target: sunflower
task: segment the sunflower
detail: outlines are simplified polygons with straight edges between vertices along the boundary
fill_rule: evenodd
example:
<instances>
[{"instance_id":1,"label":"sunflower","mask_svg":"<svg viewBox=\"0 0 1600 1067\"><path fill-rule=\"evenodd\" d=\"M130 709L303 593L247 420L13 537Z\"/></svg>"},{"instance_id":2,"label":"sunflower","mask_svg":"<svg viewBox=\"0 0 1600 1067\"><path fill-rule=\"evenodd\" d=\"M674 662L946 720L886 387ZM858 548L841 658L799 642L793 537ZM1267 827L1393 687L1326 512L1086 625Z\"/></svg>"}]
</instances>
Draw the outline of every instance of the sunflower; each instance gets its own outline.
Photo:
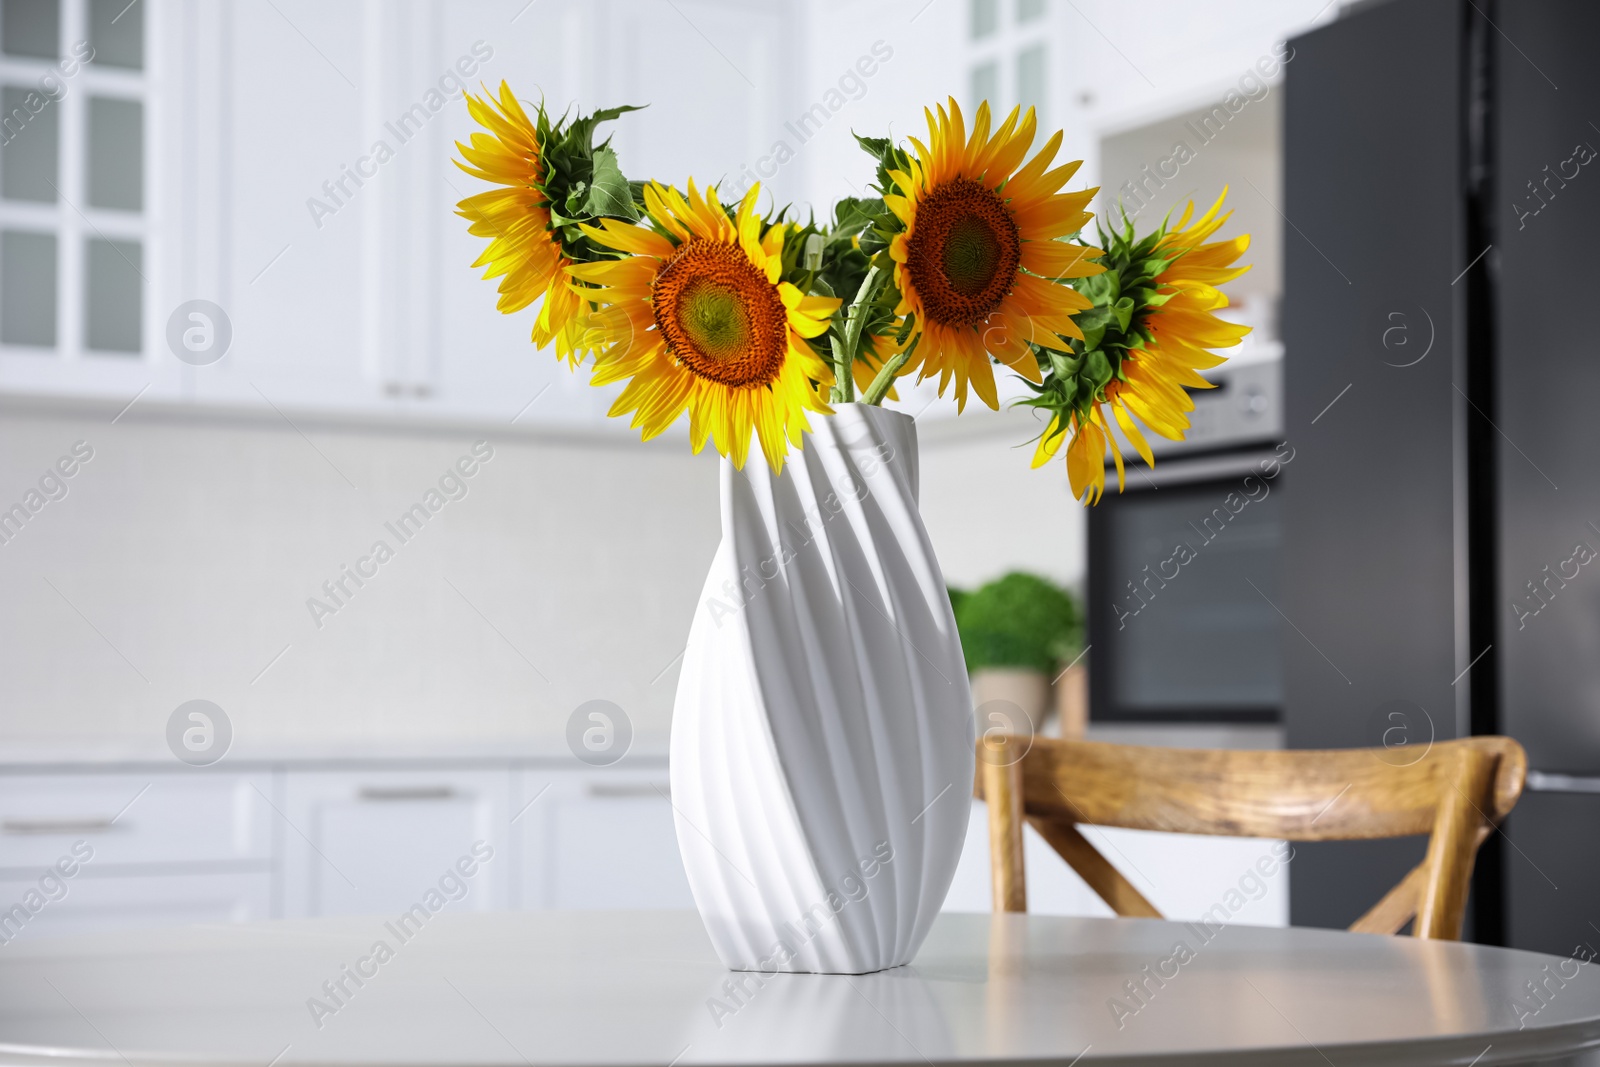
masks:
<instances>
[{"instance_id":1,"label":"sunflower","mask_svg":"<svg viewBox=\"0 0 1600 1067\"><path fill-rule=\"evenodd\" d=\"M1091 302L1058 280L1100 273L1085 247L1054 240L1078 231L1092 216L1083 210L1097 190L1066 194L1058 191L1080 166L1077 161L1049 170L1063 138L1058 130L1026 165L1022 164L1036 133L1035 111L1014 109L991 137L989 104L980 104L970 138L954 98L936 113L927 112L929 144L911 138L917 155L887 174L899 193L884 196L884 202L905 227L890 243L895 282L902 296L896 314L915 314L914 331L921 333L922 378L938 374L941 395L953 378L959 411L965 405L968 383L991 409L999 406L989 353L1034 382L1040 381L1040 370L1029 343L1062 344L1057 338L1083 336L1071 317Z\"/></svg>"},{"instance_id":2,"label":"sunflower","mask_svg":"<svg viewBox=\"0 0 1600 1067\"><path fill-rule=\"evenodd\" d=\"M788 442L799 448L809 412L830 413L817 384L832 384L832 371L806 341L825 333L838 299L804 296L794 285L779 281L786 226L766 228L754 209L760 186L751 187L731 221L711 187L702 196L691 179L687 196L651 182L643 191L651 229L611 219L582 229L595 243L628 254L620 260L570 265L570 275L593 286L583 294L599 307L588 319L591 341L596 347L595 386L631 379L610 410L612 416L631 412L645 440L660 434L688 409L692 447L699 452L710 437L721 454L742 469L753 431L773 471L781 471Z\"/></svg>"},{"instance_id":3,"label":"sunflower","mask_svg":"<svg viewBox=\"0 0 1600 1067\"><path fill-rule=\"evenodd\" d=\"M467 174L502 186L459 201L457 214L471 222L469 233L492 240L472 266L486 268L484 278L501 278L497 308L501 313L515 313L543 297L544 301L532 330L532 341L541 348L554 344L558 355L575 366L582 355L579 315L583 299L567 284L564 270L571 264L551 230L551 216L546 195L540 188L545 178L537 129L503 80L498 103L486 93L484 99L465 94L470 115L489 132L472 132L470 146L456 142L465 162L454 161Z\"/></svg>"},{"instance_id":4,"label":"sunflower","mask_svg":"<svg viewBox=\"0 0 1600 1067\"><path fill-rule=\"evenodd\" d=\"M1227 358L1207 350L1236 346L1251 328L1220 319L1213 313L1230 303L1217 286L1241 276L1250 268L1231 266L1249 248L1249 235L1207 243L1232 214L1221 214L1226 188L1209 210L1191 223L1194 205L1189 202L1176 225L1132 248L1117 239L1107 242L1114 255L1122 255L1121 273L1135 279L1153 266L1153 294L1146 305L1133 311L1130 333L1141 338L1122 355L1115 377L1103 387L1103 401L1115 423L1148 466L1155 466L1151 450L1134 417L1159 436L1179 441L1189 427L1187 414L1195 405L1186 390L1213 388L1197 371L1218 366ZM1124 462L1098 397L1093 397L1082 409L1058 413L1035 449L1034 467L1052 460L1062 441L1070 438L1066 460L1073 493L1095 504L1105 489L1104 453L1110 446L1120 491L1124 483Z\"/></svg>"}]
</instances>

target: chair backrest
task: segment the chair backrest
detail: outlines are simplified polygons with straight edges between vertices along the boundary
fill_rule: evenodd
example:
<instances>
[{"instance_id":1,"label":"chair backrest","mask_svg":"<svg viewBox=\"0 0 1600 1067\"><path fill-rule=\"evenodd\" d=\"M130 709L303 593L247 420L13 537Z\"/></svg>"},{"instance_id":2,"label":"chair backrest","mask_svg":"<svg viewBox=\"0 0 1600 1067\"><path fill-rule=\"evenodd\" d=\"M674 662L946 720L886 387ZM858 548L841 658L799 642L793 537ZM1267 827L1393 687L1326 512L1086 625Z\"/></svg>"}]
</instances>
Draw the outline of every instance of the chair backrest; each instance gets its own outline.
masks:
<instances>
[{"instance_id":1,"label":"chair backrest","mask_svg":"<svg viewBox=\"0 0 1600 1067\"><path fill-rule=\"evenodd\" d=\"M1414 918L1415 937L1459 939L1474 858L1479 844L1515 805L1525 782L1526 756L1518 742L1506 737L1477 737L1435 743L1418 755L1415 748L1271 751L1174 749L996 734L979 737L975 795L988 803L995 911L1026 911L1023 823L1031 824L1119 916L1160 918L1160 912L1077 830L1077 824L1173 832L1320 841L1430 835L1424 859L1349 929L1360 932L1395 934Z\"/></svg>"}]
</instances>

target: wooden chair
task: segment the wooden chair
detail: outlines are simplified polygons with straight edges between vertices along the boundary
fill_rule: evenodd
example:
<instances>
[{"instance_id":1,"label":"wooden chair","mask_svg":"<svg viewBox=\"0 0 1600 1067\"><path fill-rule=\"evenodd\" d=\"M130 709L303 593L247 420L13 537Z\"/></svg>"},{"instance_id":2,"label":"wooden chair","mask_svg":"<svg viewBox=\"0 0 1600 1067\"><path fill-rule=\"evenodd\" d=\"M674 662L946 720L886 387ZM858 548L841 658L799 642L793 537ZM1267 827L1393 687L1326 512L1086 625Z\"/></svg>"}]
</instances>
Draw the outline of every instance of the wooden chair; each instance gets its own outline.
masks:
<instances>
[{"instance_id":1,"label":"wooden chair","mask_svg":"<svg viewBox=\"0 0 1600 1067\"><path fill-rule=\"evenodd\" d=\"M1525 783L1526 755L1512 738L1486 736L1435 743L1420 757L1399 749L1260 751L1169 749L999 734L979 737L975 796L987 800L995 911L1026 911L1023 829L1025 819L1119 916L1161 918L1160 912L1078 831L1077 824L1161 831L1313 841L1430 835L1424 859L1349 929L1358 932L1395 934L1414 918L1414 937L1458 940L1477 847L1514 806Z\"/></svg>"}]
</instances>

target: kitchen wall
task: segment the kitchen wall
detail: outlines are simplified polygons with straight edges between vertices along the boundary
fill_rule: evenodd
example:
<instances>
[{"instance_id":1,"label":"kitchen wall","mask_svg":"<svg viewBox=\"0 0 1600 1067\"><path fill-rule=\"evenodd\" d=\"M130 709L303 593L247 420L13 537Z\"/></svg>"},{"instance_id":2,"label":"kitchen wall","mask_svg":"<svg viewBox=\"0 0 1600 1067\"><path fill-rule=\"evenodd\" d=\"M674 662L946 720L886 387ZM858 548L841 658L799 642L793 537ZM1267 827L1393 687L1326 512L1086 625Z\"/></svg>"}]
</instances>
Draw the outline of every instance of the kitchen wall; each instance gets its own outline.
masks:
<instances>
[{"instance_id":1,"label":"kitchen wall","mask_svg":"<svg viewBox=\"0 0 1600 1067\"><path fill-rule=\"evenodd\" d=\"M61 456L94 450L54 499L0 548L0 647L6 647L5 733L159 733L176 704L203 696L232 716L239 739L400 738L559 734L571 709L589 698L611 699L635 717L640 732L664 732L674 678L671 668L717 536L716 465L677 449L604 438L481 426L431 429L232 416L212 417L159 407L110 422L115 410L61 414L10 407L0 422L0 498L17 502ZM400 520L420 503L427 522Z\"/></svg>"},{"instance_id":2,"label":"kitchen wall","mask_svg":"<svg viewBox=\"0 0 1600 1067\"><path fill-rule=\"evenodd\" d=\"M665 738L682 642L719 534L716 462L673 441L643 445L616 433L461 424L422 426L383 420L193 410L184 405L67 405L10 401L0 407L0 508L42 500L39 510L0 544L1 736L118 735L158 738L174 706L192 698L212 699L230 715L240 745L328 740L560 738L571 710L590 698L611 700L628 712L642 744ZM1025 565L1073 582L1081 565L1082 518L1060 472L1028 470L1027 425L1013 416L979 416L961 430L928 433L922 464L924 515L951 582L975 585L1001 567ZM417 504L436 506L424 523L400 521Z\"/></svg>"}]
</instances>

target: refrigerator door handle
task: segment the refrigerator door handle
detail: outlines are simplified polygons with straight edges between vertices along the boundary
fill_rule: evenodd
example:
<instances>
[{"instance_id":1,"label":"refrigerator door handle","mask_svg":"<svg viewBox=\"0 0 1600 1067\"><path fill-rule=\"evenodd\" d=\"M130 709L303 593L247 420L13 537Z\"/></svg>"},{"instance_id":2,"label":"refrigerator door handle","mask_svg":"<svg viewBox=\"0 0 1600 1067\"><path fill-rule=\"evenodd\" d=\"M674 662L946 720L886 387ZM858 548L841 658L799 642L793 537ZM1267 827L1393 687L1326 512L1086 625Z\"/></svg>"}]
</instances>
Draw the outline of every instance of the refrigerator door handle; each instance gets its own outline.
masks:
<instances>
[{"instance_id":1,"label":"refrigerator door handle","mask_svg":"<svg viewBox=\"0 0 1600 1067\"><path fill-rule=\"evenodd\" d=\"M1531 791L1547 792L1600 794L1600 775L1576 775L1530 770L1527 775L1526 788Z\"/></svg>"}]
</instances>

